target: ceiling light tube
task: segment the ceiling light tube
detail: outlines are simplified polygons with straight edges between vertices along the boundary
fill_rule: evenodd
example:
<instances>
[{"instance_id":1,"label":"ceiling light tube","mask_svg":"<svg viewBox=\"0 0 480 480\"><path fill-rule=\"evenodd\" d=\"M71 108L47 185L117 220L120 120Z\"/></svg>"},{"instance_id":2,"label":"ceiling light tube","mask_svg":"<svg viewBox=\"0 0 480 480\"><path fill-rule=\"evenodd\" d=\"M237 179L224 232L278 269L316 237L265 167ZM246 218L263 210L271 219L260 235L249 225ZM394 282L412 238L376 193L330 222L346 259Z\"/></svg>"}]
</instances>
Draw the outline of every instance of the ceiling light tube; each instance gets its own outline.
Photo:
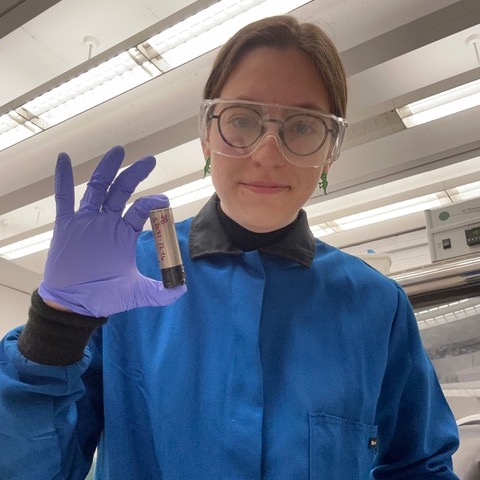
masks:
<instances>
[{"instance_id":1,"label":"ceiling light tube","mask_svg":"<svg viewBox=\"0 0 480 480\"><path fill-rule=\"evenodd\" d=\"M335 223L343 230L348 230L388 220L443 205L447 203L451 203L450 199L441 196L441 194L435 193L384 206L356 214L343 217L335 220Z\"/></svg>"},{"instance_id":2,"label":"ceiling light tube","mask_svg":"<svg viewBox=\"0 0 480 480\"><path fill-rule=\"evenodd\" d=\"M269 16L287 13L310 2L312 0L246 0L242 2L227 0L213 5L198 14L193 16L185 21L184 39L176 46L164 51L167 41L163 40L163 45L159 45L159 52L164 60L173 68L183 64L224 44L232 35L243 27L252 22ZM208 24L208 20L213 17L217 20L214 25ZM159 39L152 40L152 46L157 49L156 45ZM214 12L209 12L210 7Z\"/></svg>"},{"instance_id":3,"label":"ceiling light tube","mask_svg":"<svg viewBox=\"0 0 480 480\"><path fill-rule=\"evenodd\" d=\"M425 311L414 313L420 330L422 330L447 324L475 317L480 314L480 305L478 297L471 299L463 299L459 301L431 308Z\"/></svg>"},{"instance_id":4,"label":"ceiling light tube","mask_svg":"<svg viewBox=\"0 0 480 480\"><path fill-rule=\"evenodd\" d=\"M49 231L42 233L8 245L0 248L0 257L1 257L7 260L13 260L44 250L48 249L53 235L53 231Z\"/></svg>"},{"instance_id":5,"label":"ceiling light tube","mask_svg":"<svg viewBox=\"0 0 480 480\"><path fill-rule=\"evenodd\" d=\"M480 197L480 181L478 181L446 190L447 193L451 198L454 202L461 201L477 197Z\"/></svg>"},{"instance_id":6,"label":"ceiling light tube","mask_svg":"<svg viewBox=\"0 0 480 480\"><path fill-rule=\"evenodd\" d=\"M480 397L480 381L472 381L470 382L449 383L441 385L443 392L446 397L472 397L476 398Z\"/></svg>"},{"instance_id":7,"label":"ceiling light tube","mask_svg":"<svg viewBox=\"0 0 480 480\"><path fill-rule=\"evenodd\" d=\"M335 233L335 230L325 223L321 223L323 224L312 225L310 226L310 230L311 230L314 237L318 238L331 234Z\"/></svg>"},{"instance_id":8,"label":"ceiling light tube","mask_svg":"<svg viewBox=\"0 0 480 480\"><path fill-rule=\"evenodd\" d=\"M206 178L191 182L185 185L169 190L163 193L170 199L170 206L174 208L189 204L199 200L211 197L215 191L212 182L211 177L206 177Z\"/></svg>"},{"instance_id":9,"label":"ceiling light tube","mask_svg":"<svg viewBox=\"0 0 480 480\"><path fill-rule=\"evenodd\" d=\"M111 59L30 101L23 105L22 109L32 114L32 120L39 117L47 126L53 126L61 122L115 97L159 75L160 71L152 64L145 61L142 65L135 61L135 56L142 58L141 54L133 48L129 52L125 52Z\"/></svg>"},{"instance_id":10,"label":"ceiling light tube","mask_svg":"<svg viewBox=\"0 0 480 480\"><path fill-rule=\"evenodd\" d=\"M409 128L439 119L480 105L480 80L476 80L415 102L401 107L396 110L405 126Z\"/></svg>"},{"instance_id":11,"label":"ceiling light tube","mask_svg":"<svg viewBox=\"0 0 480 480\"><path fill-rule=\"evenodd\" d=\"M0 127L3 127L3 132L0 131L0 151L5 149L30 137L43 130L29 121L24 120L19 123L11 119L11 114L7 114L0 117ZM15 112L9 112L12 114Z\"/></svg>"},{"instance_id":12,"label":"ceiling light tube","mask_svg":"<svg viewBox=\"0 0 480 480\"><path fill-rule=\"evenodd\" d=\"M0 151L44 130L58 124L119 95L161 74L158 68L147 60L136 48L120 54L37 97L5 115L0 117Z\"/></svg>"}]
</instances>

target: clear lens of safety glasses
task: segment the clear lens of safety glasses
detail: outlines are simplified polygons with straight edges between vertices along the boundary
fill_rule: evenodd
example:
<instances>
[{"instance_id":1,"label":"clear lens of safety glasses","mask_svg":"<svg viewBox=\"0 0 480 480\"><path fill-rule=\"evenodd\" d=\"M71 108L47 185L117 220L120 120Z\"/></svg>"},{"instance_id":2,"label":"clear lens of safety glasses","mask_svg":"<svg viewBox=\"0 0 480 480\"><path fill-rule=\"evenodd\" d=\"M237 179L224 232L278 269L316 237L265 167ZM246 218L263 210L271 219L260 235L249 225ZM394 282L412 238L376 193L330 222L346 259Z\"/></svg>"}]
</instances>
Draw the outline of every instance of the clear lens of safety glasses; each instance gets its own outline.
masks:
<instances>
[{"instance_id":1,"label":"clear lens of safety glasses","mask_svg":"<svg viewBox=\"0 0 480 480\"><path fill-rule=\"evenodd\" d=\"M307 109L270 104L262 104L253 102L215 99L201 102L200 119L200 132L202 141L213 151L225 156L239 158L252 155L261 143L265 136L275 134L281 139L282 153L289 162L299 167L317 167L334 162L339 155L347 124L346 120L334 115Z\"/></svg>"}]
</instances>

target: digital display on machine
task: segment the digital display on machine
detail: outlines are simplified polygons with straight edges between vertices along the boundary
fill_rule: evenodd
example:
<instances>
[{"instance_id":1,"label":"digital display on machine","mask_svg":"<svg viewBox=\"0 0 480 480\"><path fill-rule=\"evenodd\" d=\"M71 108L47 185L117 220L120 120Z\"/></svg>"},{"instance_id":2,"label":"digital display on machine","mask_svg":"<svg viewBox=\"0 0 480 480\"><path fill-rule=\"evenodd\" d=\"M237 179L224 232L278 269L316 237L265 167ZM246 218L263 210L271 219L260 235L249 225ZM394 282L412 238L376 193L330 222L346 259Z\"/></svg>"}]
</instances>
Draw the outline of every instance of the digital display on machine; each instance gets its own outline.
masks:
<instances>
[{"instance_id":1,"label":"digital display on machine","mask_svg":"<svg viewBox=\"0 0 480 480\"><path fill-rule=\"evenodd\" d=\"M480 226L465 230L466 241L468 246L480 245Z\"/></svg>"}]
</instances>

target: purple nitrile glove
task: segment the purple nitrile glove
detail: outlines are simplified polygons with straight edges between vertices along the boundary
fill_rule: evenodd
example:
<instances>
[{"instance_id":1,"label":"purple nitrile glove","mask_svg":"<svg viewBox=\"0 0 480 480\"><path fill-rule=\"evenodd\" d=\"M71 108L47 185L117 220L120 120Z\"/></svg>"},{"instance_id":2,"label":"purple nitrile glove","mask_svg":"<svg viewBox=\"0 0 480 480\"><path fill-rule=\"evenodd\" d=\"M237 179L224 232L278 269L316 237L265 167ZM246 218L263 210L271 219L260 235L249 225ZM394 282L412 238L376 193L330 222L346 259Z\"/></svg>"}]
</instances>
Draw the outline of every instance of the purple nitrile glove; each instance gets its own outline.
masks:
<instances>
[{"instance_id":1,"label":"purple nitrile glove","mask_svg":"<svg viewBox=\"0 0 480 480\"><path fill-rule=\"evenodd\" d=\"M105 154L89 181L78 211L74 212L74 187L72 166L69 156L65 153L59 154L55 174L56 218L54 232L45 268L44 278L39 287L39 294L44 300L54 302L79 314L97 317L102 317L144 306L164 306L173 302L186 292L186 285L168 289L160 282L141 275L137 268L135 254L136 241L149 215L150 210L167 207L170 201L163 194L138 198L123 216L123 211L127 201L139 183L147 177L156 165L154 156L146 157L134 163L116 177L125 154L122 147L116 146Z\"/></svg>"}]
</instances>

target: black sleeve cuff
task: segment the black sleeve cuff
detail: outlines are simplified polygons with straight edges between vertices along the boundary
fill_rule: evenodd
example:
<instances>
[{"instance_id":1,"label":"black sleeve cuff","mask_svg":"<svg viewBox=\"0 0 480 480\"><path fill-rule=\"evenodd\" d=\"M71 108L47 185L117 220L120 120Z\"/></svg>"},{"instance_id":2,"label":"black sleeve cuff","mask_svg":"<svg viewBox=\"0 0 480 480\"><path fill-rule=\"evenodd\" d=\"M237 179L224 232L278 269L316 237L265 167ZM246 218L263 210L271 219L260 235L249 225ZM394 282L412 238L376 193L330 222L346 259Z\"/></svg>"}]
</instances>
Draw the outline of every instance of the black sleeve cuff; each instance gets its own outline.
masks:
<instances>
[{"instance_id":1,"label":"black sleeve cuff","mask_svg":"<svg viewBox=\"0 0 480 480\"><path fill-rule=\"evenodd\" d=\"M85 348L94 330L104 324L107 319L102 317L98 318L81 315L73 312L58 311L46 305L36 290L32 295L28 321L18 340L18 348L24 356L34 362L42 364L63 366L73 364L83 358Z\"/></svg>"}]
</instances>

